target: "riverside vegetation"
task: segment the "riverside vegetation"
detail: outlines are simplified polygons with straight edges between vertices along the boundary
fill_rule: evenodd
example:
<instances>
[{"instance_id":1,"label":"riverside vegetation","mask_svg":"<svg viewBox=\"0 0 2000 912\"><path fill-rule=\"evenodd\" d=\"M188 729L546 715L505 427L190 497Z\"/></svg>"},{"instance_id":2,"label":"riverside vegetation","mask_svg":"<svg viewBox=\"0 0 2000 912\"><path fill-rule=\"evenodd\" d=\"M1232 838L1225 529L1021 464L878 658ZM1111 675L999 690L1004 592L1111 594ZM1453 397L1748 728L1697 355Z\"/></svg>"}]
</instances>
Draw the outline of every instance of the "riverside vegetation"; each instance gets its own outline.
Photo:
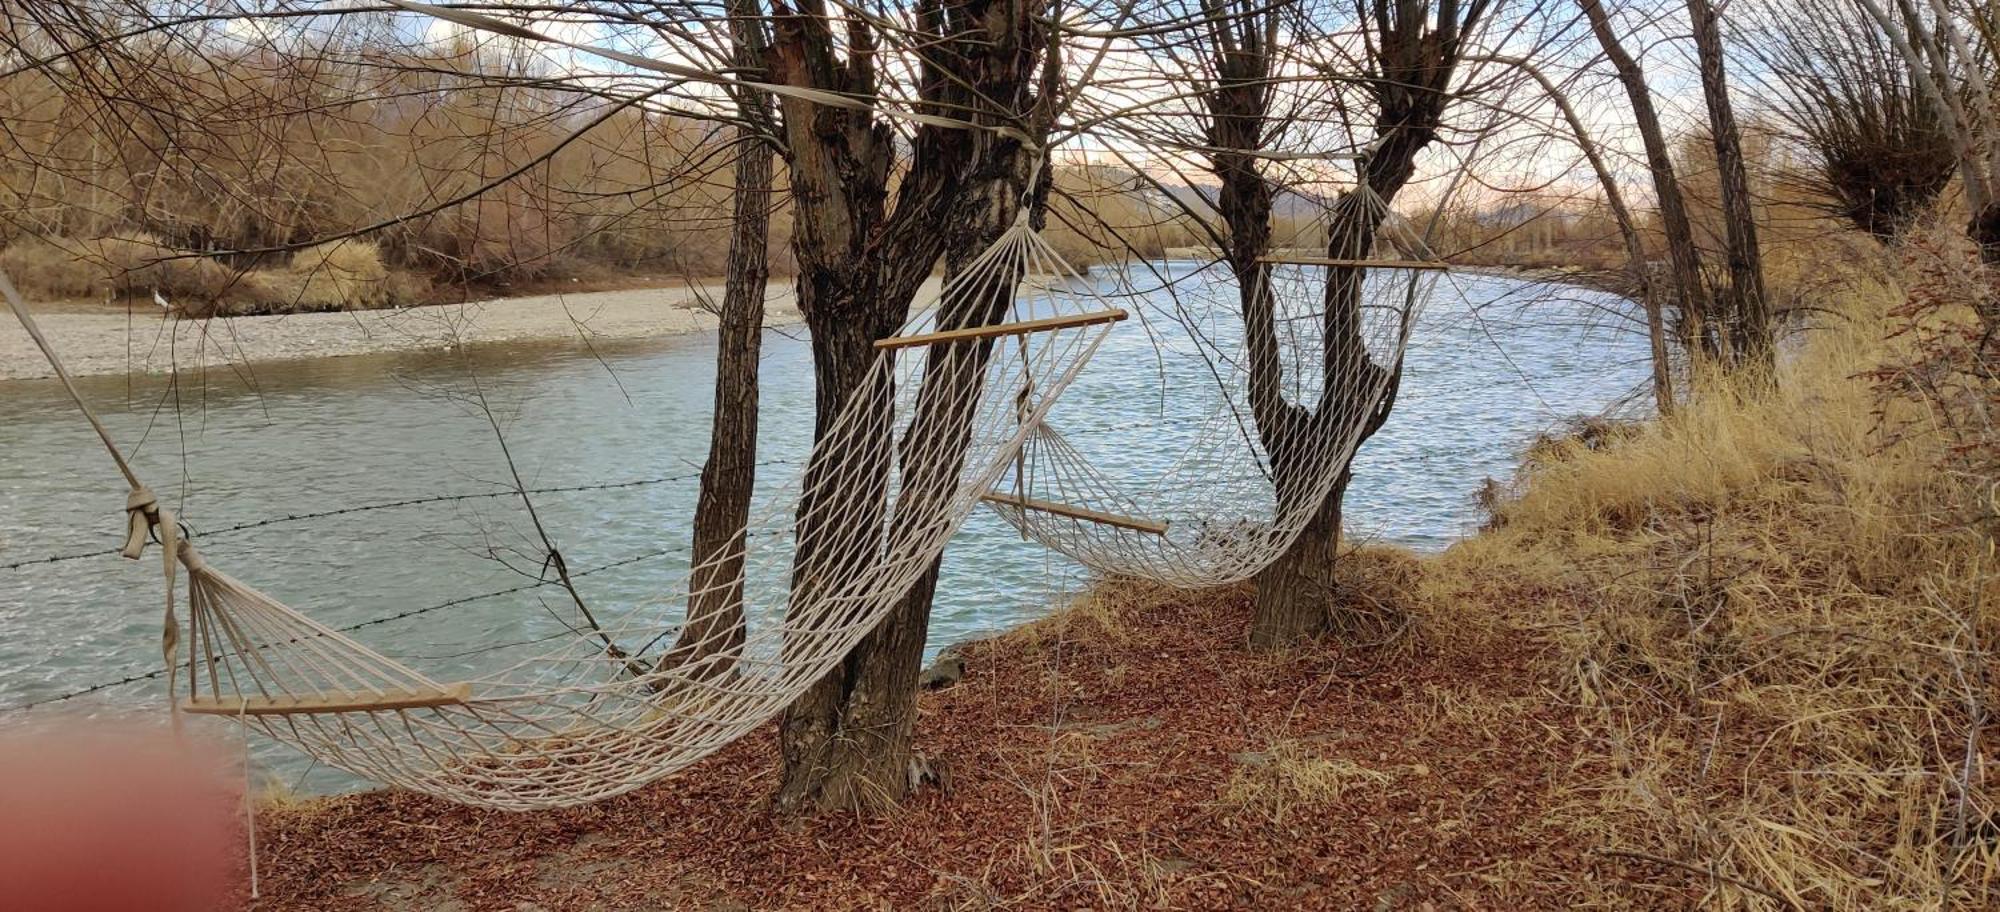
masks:
<instances>
[{"instance_id":1,"label":"riverside vegetation","mask_svg":"<svg viewBox=\"0 0 2000 912\"><path fill-rule=\"evenodd\" d=\"M1434 557L1363 546L1337 565L1343 601L1377 621L1378 638L1260 656L1239 646L1251 599L1245 586L1194 594L1111 579L1049 619L964 649L965 679L924 699L918 741L951 763L945 788L888 818L822 817L790 822L763 809L774 743L765 735L737 744L687 778L591 808L527 817L482 813L393 792L269 805L270 908L429 908L524 903L550 908L644 908L708 897L712 908L896 907L1755 908L1989 908L2000 896L2000 760L1989 732L1996 679L1996 477L1994 344L1980 313L1993 303L1968 246L1934 231L1893 254L1866 250L1790 275L1785 292L1820 305L1788 349L1776 393L1746 395L1713 377L1668 417L1643 423L1598 424L1533 445L1518 476L1488 492L1489 528Z\"/></svg>"},{"instance_id":2,"label":"riverside vegetation","mask_svg":"<svg viewBox=\"0 0 2000 912\"><path fill-rule=\"evenodd\" d=\"M1435 557L1337 541L1339 493L1309 563L1314 611L1340 619L1336 637L1297 624L1280 649L1245 649L1261 593L1246 585L1193 593L1111 578L1044 621L959 650L960 679L913 699L919 635L857 646L833 699L802 702L820 748L873 752L835 784L785 723L733 742L674 780L584 807L502 816L398 791L264 803L262 907L287 909L614 908L1454 908L1990 909L2000 904L2000 751L1992 734L2000 590L2000 312L1989 10L1948 0L1844 24L1800 59L1875 43L1853 99L1834 92L1803 103L1902 125L1905 87L1939 156L1907 195L1876 193L1900 177L1863 166L1862 182L1787 200L1747 146L1729 98L1723 25L1708 0L1672 10L1672 29L1691 28L1709 133L1670 150L1635 50L1659 37L1624 22L1634 10L1577 3L1630 102L1660 216L1615 218L1624 277L1643 287L1660 417L1646 422L1593 421L1530 446L1517 475L1487 488L1488 527ZM716 178L728 124L617 106L596 130L564 127L594 95L540 90L537 73L488 72L469 49L385 61L392 49L341 47L349 55L146 56L103 93L22 70L0 103L3 265L40 293L93 298L158 294L186 316L417 304L456 289L643 268L762 282L764 246L805 259L818 389L830 390L875 342L852 318L906 310L911 297L872 294L888 273L912 294L943 249L980 249L947 198L986 198L983 229L1004 227L1032 189L1021 148L921 126L905 163L875 97L865 111L808 121L790 98L776 179L820 230L791 232L788 211L731 256L717 227L749 224ZM1227 128L1197 137L1147 132L1165 156L1206 157L1231 234L1198 241L1168 191L1113 168L1063 168L1050 230L1076 259L1215 246L1251 276L1273 250L1326 246L1365 223L1357 205L1324 236L1283 220L1257 155L1289 153L1266 83L1301 60L1242 50L1218 28L1200 114ZM1460 31L1489 5L1400 0L1353 6L1369 33L1356 90L1379 132L1355 180L1399 189L1454 102L1504 84L1453 69L1473 59ZM994 21L1036 38L1046 23L1019 6L985 5L993 20L840 23L855 35L916 36L978 80L925 80L913 105L1021 119L987 100L1032 94L1037 54L1000 54ZM1580 222L1517 250L1538 232L1476 219L1451 245L1485 261L1587 266L1611 227ZM788 10L767 34L793 59L828 55L825 14ZM1891 128L1811 153L1833 167L1922 144ZM892 177L938 191L895 206L891 243L831 244L881 220ZM844 67L769 67L788 87L857 96ZM1251 43L1278 41L1281 5L1219 4ZM718 367L755 367L759 322L748 320ZM1300 40L1282 50L1344 73L1350 62L1309 59L1338 41ZM1792 217L1833 201L1854 227ZM891 797L877 806L842 800L859 782ZM1340 95L1311 116L1345 122L1352 111ZM920 586L907 617L927 620L931 591ZM1618 174L1593 155L1609 205ZM1839 201L1900 199L1886 214ZM842 210L813 185L854 190Z\"/></svg>"}]
</instances>

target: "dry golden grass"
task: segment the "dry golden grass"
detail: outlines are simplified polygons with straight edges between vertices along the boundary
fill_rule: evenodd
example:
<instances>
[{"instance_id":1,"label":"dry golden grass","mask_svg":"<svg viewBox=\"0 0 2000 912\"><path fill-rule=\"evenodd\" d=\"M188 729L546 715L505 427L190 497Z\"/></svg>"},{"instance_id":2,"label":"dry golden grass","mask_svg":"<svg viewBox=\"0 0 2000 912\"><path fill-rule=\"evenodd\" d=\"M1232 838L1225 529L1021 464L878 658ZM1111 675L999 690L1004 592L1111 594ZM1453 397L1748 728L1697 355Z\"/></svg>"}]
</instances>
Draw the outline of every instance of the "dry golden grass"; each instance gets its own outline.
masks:
<instances>
[{"instance_id":1,"label":"dry golden grass","mask_svg":"<svg viewBox=\"0 0 2000 912\"><path fill-rule=\"evenodd\" d=\"M1850 275L1843 291L1817 302L1832 312L1786 362L1777 394L1748 396L1712 383L1672 418L1595 445L1557 444L1535 454L1512 493L1495 505L1495 530L1457 546L1430 570L1431 627L1477 627L1498 610L1526 616L1557 644L1571 693L1614 747L1602 762L1581 771L1564 812L1577 829L1606 847L1710 873L1718 907L1972 909L2000 903L2000 756L1987 729L1996 699L1995 642L2000 640L2000 563L1995 554L1995 387L1972 366L1943 364L1920 340L1966 336L1978 323L1963 294L1940 292L1935 268L1916 284ZM1903 305L1926 297L1943 303L1917 312Z\"/></svg>"},{"instance_id":2,"label":"dry golden grass","mask_svg":"<svg viewBox=\"0 0 2000 912\"><path fill-rule=\"evenodd\" d=\"M1238 755L1238 764L1221 797L1223 805L1268 817L1275 823L1282 823L1289 813L1322 807L1340 800L1351 790L1391 782L1394 774L1364 765L1351 758L1324 756L1311 745L1296 739L1281 739L1263 751Z\"/></svg>"},{"instance_id":3,"label":"dry golden grass","mask_svg":"<svg viewBox=\"0 0 2000 912\"><path fill-rule=\"evenodd\" d=\"M345 239L302 249L293 255L286 269L252 272L267 290L266 294L273 309L286 312L372 309L421 303L429 283L411 273L388 269L376 244L362 239Z\"/></svg>"},{"instance_id":4,"label":"dry golden grass","mask_svg":"<svg viewBox=\"0 0 2000 912\"><path fill-rule=\"evenodd\" d=\"M219 300L242 292L239 273L211 259L175 249L154 236L139 232L128 232L86 240L22 238L0 251L0 265L24 288L37 293L73 298L102 298L155 290L170 299Z\"/></svg>"},{"instance_id":5,"label":"dry golden grass","mask_svg":"<svg viewBox=\"0 0 2000 912\"><path fill-rule=\"evenodd\" d=\"M148 234L131 232L102 238L82 239L24 237L0 251L0 266L23 288L42 296L75 299L145 298L157 293L180 314L192 317L366 309L422 303L429 283L410 272L387 268L375 244L353 238L302 249L287 264L273 268L235 269L215 259L173 247Z\"/></svg>"}]
</instances>

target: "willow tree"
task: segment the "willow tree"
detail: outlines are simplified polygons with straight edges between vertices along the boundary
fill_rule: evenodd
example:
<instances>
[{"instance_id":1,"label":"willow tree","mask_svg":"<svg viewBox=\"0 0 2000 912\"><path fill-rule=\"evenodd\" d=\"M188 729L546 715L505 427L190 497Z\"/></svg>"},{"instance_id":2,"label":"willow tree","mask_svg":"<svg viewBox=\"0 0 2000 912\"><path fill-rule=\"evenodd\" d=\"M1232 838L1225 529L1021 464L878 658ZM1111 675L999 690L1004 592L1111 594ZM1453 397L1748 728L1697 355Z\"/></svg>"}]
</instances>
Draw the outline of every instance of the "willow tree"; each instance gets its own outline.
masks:
<instances>
[{"instance_id":1,"label":"willow tree","mask_svg":"<svg viewBox=\"0 0 2000 912\"><path fill-rule=\"evenodd\" d=\"M853 7L829 8L817 0L775 4L770 74L779 84L877 102L869 106L823 104L788 94L779 101L795 222L792 240L800 308L811 335L816 390L815 439L826 438L841 410L877 369L874 341L893 334L906 319L919 288L946 253L954 264L998 236L1018 214L1048 121L1045 85L1057 65L1048 59L1050 12L1036 5L1005 0L919 0L907 18L869 15ZM775 800L780 809L877 807L899 800L912 785L916 685L928 621L932 585L921 583L825 677L787 709L779 729L784 771ZM879 559L883 536L882 512L893 455L889 439L849 445L809 466L799 520L793 582L795 597L844 561ZM953 442L961 454L971 418L955 411L968 397L950 394L983 377L983 363L926 378L910 433ZM958 119L960 126L923 120L905 140L882 100L898 61L911 67L918 113ZM1011 287L939 318L941 325L976 325L999 319L1012 297ZM926 496L958 468L933 463L905 476L900 497ZM886 393L873 407L891 409Z\"/></svg>"},{"instance_id":2,"label":"willow tree","mask_svg":"<svg viewBox=\"0 0 2000 912\"><path fill-rule=\"evenodd\" d=\"M1742 44L1765 73L1766 103L1796 140L1815 158L1811 171L1793 176L1817 196L1824 198L1831 213L1880 241L1895 241L1934 206L1955 173L1958 160L1949 125L1920 89L1921 78L1852 0L1807 0L1795 6L1753 8L1749 20L1738 23L1749 32Z\"/></svg>"},{"instance_id":3,"label":"willow tree","mask_svg":"<svg viewBox=\"0 0 2000 912\"><path fill-rule=\"evenodd\" d=\"M1380 429L1393 407L1401 369L1372 358L1363 335L1365 266L1329 265L1319 316L1325 347L1315 397L1287 397L1277 310L1265 257L1270 249L1275 185L1260 167L1279 126L1271 105L1285 28L1321 26L1286 3L1217 0L1207 8L1211 81L1202 94L1207 110L1209 167L1221 184L1217 205L1227 229L1224 256L1237 280L1244 325L1251 416L1269 461L1279 515L1305 513L1310 517L1289 548L1258 574L1249 641L1253 649L1283 649L1354 621L1337 610L1331 574L1338 556L1344 499L1353 472L1344 456L1330 487L1325 482L1327 451L1353 440L1356 448ZM1361 37L1357 58L1299 63L1329 85L1354 85L1371 113L1357 147L1367 151L1356 160L1358 186L1335 199L1328 217L1327 258L1334 263L1367 260L1394 201L1415 175L1418 156L1437 140L1474 36L1495 4L1489 0L1372 0L1351 6L1353 30Z\"/></svg>"},{"instance_id":4,"label":"willow tree","mask_svg":"<svg viewBox=\"0 0 2000 912\"><path fill-rule=\"evenodd\" d=\"M1721 27L1716 10L1708 0L1687 0L1712 144L1715 153L1723 213L1728 286L1727 355L1733 365L1771 377L1775 368L1775 336L1740 132L1735 118L1729 87Z\"/></svg>"}]
</instances>

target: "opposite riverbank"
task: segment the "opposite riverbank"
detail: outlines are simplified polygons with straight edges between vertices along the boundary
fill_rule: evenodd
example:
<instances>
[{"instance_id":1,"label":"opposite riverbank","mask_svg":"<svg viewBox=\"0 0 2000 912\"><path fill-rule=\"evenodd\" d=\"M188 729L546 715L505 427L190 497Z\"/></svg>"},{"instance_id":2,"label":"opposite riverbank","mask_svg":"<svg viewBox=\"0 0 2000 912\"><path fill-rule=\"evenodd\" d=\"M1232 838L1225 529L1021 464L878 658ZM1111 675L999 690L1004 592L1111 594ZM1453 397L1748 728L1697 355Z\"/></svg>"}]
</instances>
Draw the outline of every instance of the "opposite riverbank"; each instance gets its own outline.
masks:
<instances>
[{"instance_id":1,"label":"opposite riverbank","mask_svg":"<svg viewBox=\"0 0 2000 912\"><path fill-rule=\"evenodd\" d=\"M159 373L262 362L429 350L505 342L572 340L584 344L713 330L718 320L709 308L723 296L721 282L535 296L395 309L178 320L149 304L133 304L129 310L100 304L37 305L37 319L73 375ZM52 371L25 332L11 317L0 319L0 381L50 378ZM768 285L766 326L779 327L801 322L790 279Z\"/></svg>"}]
</instances>

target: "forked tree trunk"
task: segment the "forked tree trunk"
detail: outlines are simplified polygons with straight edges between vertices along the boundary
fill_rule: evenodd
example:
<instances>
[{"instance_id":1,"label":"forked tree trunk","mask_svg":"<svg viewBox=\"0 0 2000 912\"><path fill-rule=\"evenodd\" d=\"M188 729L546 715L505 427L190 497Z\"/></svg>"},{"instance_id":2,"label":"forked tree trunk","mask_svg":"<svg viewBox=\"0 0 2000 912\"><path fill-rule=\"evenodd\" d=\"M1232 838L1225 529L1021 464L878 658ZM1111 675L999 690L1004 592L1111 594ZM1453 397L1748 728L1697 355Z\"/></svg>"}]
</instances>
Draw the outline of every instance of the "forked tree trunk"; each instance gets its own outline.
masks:
<instances>
[{"instance_id":1,"label":"forked tree trunk","mask_svg":"<svg viewBox=\"0 0 2000 912\"><path fill-rule=\"evenodd\" d=\"M816 392L816 456L806 469L806 490L800 504L791 603L794 611L815 600L816 591L854 562L881 560L883 517L892 454L893 391L886 379L871 376L880 369L873 341L894 332L896 321L867 319L866 291L821 274L800 276L801 303L812 335ZM874 782L883 781L869 763L875 745L858 742L843 724L850 710L866 716L892 705L895 696L867 674L887 645L871 634L786 709L779 728L784 773L773 804L787 813L811 807L875 807ZM880 424L837 426L835 420L865 385L879 381L881 394L869 407L882 417ZM817 619L793 616L788 623L809 628Z\"/></svg>"},{"instance_id":2,"label":"forked tree trunk","mask_svg":"<svg viewBox=\"0 0 2000 912\"><path fill-rule=\"evenodd\" d=\"M838 155L821 148L802 155L796 144L821 140L810 126L800 130L788 101L788 131L794 144L793 193L800 206L793 244L801 266L798 284L801 309L811 334L815 385L815 456L807 466L797 525L791 603L796 613L834 579L854 574L853 566L881 560L885 501L892 456L893 388L873 344L897 329L937 250L920 245L867 248L861 228L877 223L880 185L872 177L886 178L888 167L851 170L851 150L864 149L877 156L890 154L871 130ZM848 706L888 706L892 697L864 673L879 663L884 644L870 636L787 708L780 723L780 747L785 769L773 803L781 811L872 805L874 772L841 721ZM875 421L839 423L838 418L863 388L875 389L875 401L855 407L872 410ZM787 619L791 625L809 629L818 619L796 616ZM870 176L864 184L833 183L859 174Z\"/></svg>"},{"instance_id":3,"label":"forked tree trunk","mask_svg":"<svg viewBox=\"0 0 2000 912\"><path fill-rule=\"evenodd\" d=\"M1279 515L1310 509L1308 520L1287 549L1257 575L1249 646L1258 651L1285 650L1331 632L1352 633L1363 619L1340 604L1335 578L1346 490L1352 479L1351 455L1383 425L1393 405L1397 377L1373 361L1367 349L1363 316L1365 268L1331 267L1324 297L1324 361L1321 399L1312 410L1291 406L1282 422L1258 428L1271 458ZM1415 156L1429 141L1427 130L1387 131L1375 157L1362 164L1362 178L1386 207L1413 173ZM1386 212L1351 192L1337 202L1329 227L1328 258L1338 260L1367 259ZM1353 447L1337 457L1325 451L1342 442L1352 428ZM1329 468L1337 472L1329 488L1320 487ZM1337 469L1328 460L1340 459Z\"/></svg>"},{"instance_id":4,"label":"forked tree trunk","mask_svg":"<svg viewBox=\"0 0 2000 912\"><path fill-rule=\"evenodd\" d=\"M774 152L761 131L771 115L763 93L743 88L738 104L745 123L737 127L732 231L728 253L726 284L719 319L713 426L694 519L691 581L687 617L676 643L661 660L664 668L703 662L693 672L706 678L732 670L745 638L743 606L745 534L755 482L761 341L768 276L768 248ZM730 6L737 64L751 72L762 66L766 46L759 0L732 0Z\"/></svg>"},{"instance_id":5,"label":"forked tree trunk","mask_svg":"<svg viewBox=\"0 0 2000 912\"><path fill-rule=\"evenodd\" d=\"M827 456L808 467L793 580L795 605L844 561L899 559L882 553L882 520L893 433L885 423L854 432L852 441L830 440L832 417L878 366L872 342L894 332L947 243L970 240L951 231L953 209L981 192L983 170L997 166L995 134L925 125L915 135L909 170L898 184L894 215L884 215L895 137L869 115L787 99L782 102L791 158L793 199L799 205L793 244L801 265L801 304L813 337L818 416L816 439ZM779 727L783 777L773 801L778 810L878 809L900 800L911 784L910 751L919 671L934 575L929 574L836 667L789 706ZM956 116L981 116L996 104L1032 102L1030 77L1042 51L1039 22L1027 7L985 0L950 5L919 0L915 22L934 41L920 56L924 97ZM867 98L874 95L870 34L848 22L846 59L835 58L829 18L812 12L780 16L776 57L783 81ZM927 377L919 396L917 433L939 435L943 464L905 476L898 517L925 513L921 506L903 511L910 498L938 496L937 484L955 484L970 420L951 411L968 378ZM967 324L990 322L997 313L946 315ZM874 406L886 421L893 419L891 396L885 391ZM842 483L819 490L818 480L839 478Z\"/></svg>"},{"instance_id":6,"label":"forked tree trunk","mask_svg":"<svg viewBox=\"0 0 2000 912\"><path fill-rule=\"evenodd\" d=\"M794 711L793 745L812 751L811 775L787 776L784 802L831 808L874 810L894 805L931 773L929 765L917 756L913 743L922 656L927 640L930 613L942 557L932 559L884 620L859 643L840 671L813 688L810 711ZM994 340L932 346L903 450L902 483L891 521L899 531L911 517L928 517L956 492ZM952 217L955 224L981 226L984 230L956 232L946 280L1010 224L1018 208L1012 201L1018 194L968 193L988 204L970 203ZM1017 281L997 281L988 297L947 302L937 318L940 327L980 326L1001 320L1011 307ZM970 345L973 358L951 349Z\"/></svg>"},{"instance_id":7,"label":"forked tree trunk","mask_svg":"<svg viewBox=\"0 0 2000 912\"><path fill-rule=\"evenodd\" d=\"M1717 161L1725 227L1730 300L1728 325L1733 366L1753 372L1766 380L1775 380L1775 350L1774 335L1739 128L1735 120L1728 90L1720 26L1710 0L1687 0L1699 62L1704 95Z\"/></svg>"},{"instance_id":8,"label":"forked tree trunk","mask_svg":"<svg viewBox=\"0 0 2000 912\"><path fill-rule=\"evenodd\" d=\"M1382 426L1393 406L1401 369L1376 363L1367 348L1364 307L1366 269L1333 265L1329 268L1323 300L1323 353L1319 402L1253 407L1260 437L1270 457L1279 515L1306 515L1307 522L1285 551L1257 575L1249 644L1253 650L1284 650L1334 630L1354 630L1364 619L1340 606L1332 580L1339 546L1344 495L1352 473L1346 460ZM1392 203L1414 174L1417 156L1433 142L1450 101L1452 80L1488 4L1445 2L1433 6L1426 0L1385 0L1374 5L1367 85L1377 105L1369 151L1358 166L1358 188L1338 199L1330 216L1327 257L1334 260L1368 259ZM1258 319L1246 308L1253 402L1259 389L1276 390L1278 380L1254 375L1271 370L1276 358L1259 359L1259 349L1277 350L1275 340L1256 337L1276 332L1272 321Z\"/></svg>"},{"instance_id":9,"label":"forked tree trunk","mask_svg":"<svg viewBox=\"0 0 2000 912\"><path fill-rule=\"evenodd\" d=\"M1702 275L1702 265L1668 145L1641 65L1623 46L1599 0L1577 0L1599 44L1614 69L1629 102L1645 151L1668 251L1675 302L1680 314L1680 330L1684 351L1691 357L1719 354L1718 339L1708 326L1708 305Z\"/></svg>"}]
</instances>

